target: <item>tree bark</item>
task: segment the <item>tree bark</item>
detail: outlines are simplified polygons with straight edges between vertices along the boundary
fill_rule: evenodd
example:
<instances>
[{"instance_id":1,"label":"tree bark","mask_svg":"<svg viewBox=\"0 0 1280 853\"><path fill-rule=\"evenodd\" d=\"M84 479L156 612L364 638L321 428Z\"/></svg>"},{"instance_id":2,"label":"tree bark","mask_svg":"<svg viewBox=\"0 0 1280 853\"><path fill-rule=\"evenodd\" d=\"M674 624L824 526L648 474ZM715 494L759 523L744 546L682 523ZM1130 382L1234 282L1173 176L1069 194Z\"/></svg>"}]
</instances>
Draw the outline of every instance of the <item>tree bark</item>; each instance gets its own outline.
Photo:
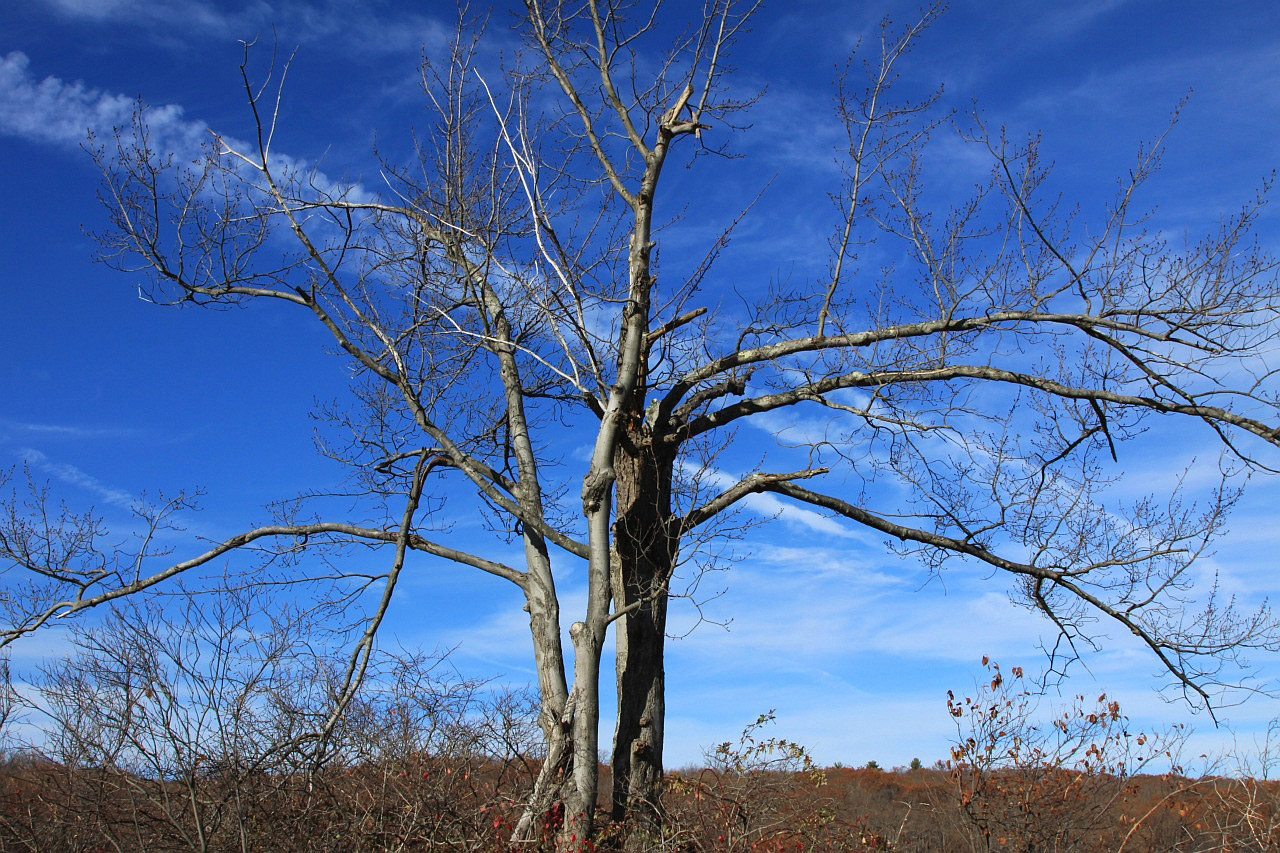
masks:
<instances>
[{"instance_id":1,"label":"tree bark","mask_svg":"<svg viewBox=\"0 0 1280 853\"><path fill-rule=\"evenodd\" d=\"M617 628L617 680L618 716L612 759L612 814L615 820L630 819L638 842L659 826L665 710L664 648L668 585L677 551L671 512L672 455L655 449L637 415L615 456L617 507L614 535L615 549L612 582L616 610L625 612Z\"/></svg>"},{"instance_id":2,"label":"tree bark","mask_svg":"<svg viewBox=\"0 0 1280 853\"><path fill-rule=\"evenodd\" d=\"M548 564L548 571L531 576L526 584L526 607L530 614L530 625L538 674L540 702L539 723L544 736L546 753L529 800L512 836L512 842L533 843L558 830L557 824L562 818L567 785L572 777L574 751L572 729L574 710L570 702L565 676L564 660L560 634L559 606Z\"/></svg>"}]
</instances>

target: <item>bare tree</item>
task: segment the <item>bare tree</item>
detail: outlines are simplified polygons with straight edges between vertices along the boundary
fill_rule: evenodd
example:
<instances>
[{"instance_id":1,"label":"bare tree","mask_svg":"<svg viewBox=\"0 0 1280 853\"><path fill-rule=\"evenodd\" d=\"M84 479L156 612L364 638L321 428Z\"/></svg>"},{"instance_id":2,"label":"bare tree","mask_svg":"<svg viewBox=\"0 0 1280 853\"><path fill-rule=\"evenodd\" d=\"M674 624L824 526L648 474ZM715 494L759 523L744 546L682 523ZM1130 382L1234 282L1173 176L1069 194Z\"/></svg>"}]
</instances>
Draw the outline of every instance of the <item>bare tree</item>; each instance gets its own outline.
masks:
<instances>
[{"instance_id":1,"label":"bare tree","mask_svg":"<svg viewBox=\"0 0 1280 853\"><path fill-rule=\"evenodd\" d=\"M356 545L386 549L385 570L350 570L336 557L323 564L376 597L340 682L339 709L355 694L401 572L411 559L434 556L509 581L523 592L536 661L546 759L517 837L563 807L562 842L571 846L592 834L596 801L601 648L616 621L618 727L613 741L613 817L658 821L665 714L663 648L674 571L725 514L753 493L770 492L881 533L938 571L955 560L986 565L1015 578L1025 602L1054 623L1066 658L1109 623L1137 636L1191 700L1211 706L1220 687L1238 681L1247 651L1276 648L1276 626L1268 611L1246 614L1192 587L1191 567L1210 547L1238 493L1232 475L1263 470L1280 437L1272 356L1278 302L1276 262L1253 241L1263 197L1246 204L1204 240L1177 247L1145 229L1136 196L1158 167L1162 140L1144 149L1109 207L1064 216L1034 141L1016 145L973 116L964 138L991 161L990 180L952 210L931 210L924 155L947 119L934 98L902 100L894 88L898 66L938 8L901 32L888 25L866 51L866 78L841 80L835 106L846 133L827 276L769 292L737 312L707 287L733 225L660 283L657 266L664 168L673 155L722 154L751 95L736 91L726 58L756 6L715 0L678 32L649 4L524 0L525 52L500 71L479 67L480 32L464 21L451 54L423 65L423 87L435 116L412 165L383 164L386 187L343 186L298 170L271 150L281 90L243 79L257 134L248 144L218 136L193 167L151 149L145 112L97 150L112 227L101 237L107 262L150 277L154 300L205 306L280 300L328 332L356 374L350 405L325 412L347 440L328 445L369 501L368 522L294 512L157 570L150 540L127 553L102 549L95 520L13 510L3 529L4 556L36 583L3 635L9 641L59 617L137 593L233 552L251 550L274 562ZM1105 499L1123 443L1172 418L1196 422L1224 449L1223 485L1199 505L1165 494L1121 506ZM495 533L524 547L520 566L458 548L433 513L444 501L471 502ZM822 435L791 434L764 455L734 428L785 408L822 414ZM571 618L572 673L562 645L557 573L586 570L587 609ZM760 463L719 487L714 453L743 444ZM575 470L560 437L567 428L589 436L589 461ZM146 530L160 526L183 501L140 511ZM874 271L857 262L871 245L888 262Z\"/></svg>"}]
</instances>

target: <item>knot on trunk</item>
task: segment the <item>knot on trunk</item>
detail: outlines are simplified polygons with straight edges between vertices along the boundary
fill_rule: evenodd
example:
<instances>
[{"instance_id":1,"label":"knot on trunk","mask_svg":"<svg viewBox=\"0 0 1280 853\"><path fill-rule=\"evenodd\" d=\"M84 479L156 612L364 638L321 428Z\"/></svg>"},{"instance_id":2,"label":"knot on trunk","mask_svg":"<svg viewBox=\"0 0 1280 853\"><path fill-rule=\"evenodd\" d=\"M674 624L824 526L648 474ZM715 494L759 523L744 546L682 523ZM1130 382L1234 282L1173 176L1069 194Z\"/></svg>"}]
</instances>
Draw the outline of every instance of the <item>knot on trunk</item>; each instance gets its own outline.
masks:
<instances>
[{"instance_id":1,"label":"knot on trunk","mask_svg":"<svg viewBox=\"0 0 1280 853\"><path fill-rule=\"evenodd\" d=\"M590 515L601 507L608 488L615 478L615 473L611 467L606 467L590 471L584 479L582 495L584 515Z\"/></svg>"}]
</instances>

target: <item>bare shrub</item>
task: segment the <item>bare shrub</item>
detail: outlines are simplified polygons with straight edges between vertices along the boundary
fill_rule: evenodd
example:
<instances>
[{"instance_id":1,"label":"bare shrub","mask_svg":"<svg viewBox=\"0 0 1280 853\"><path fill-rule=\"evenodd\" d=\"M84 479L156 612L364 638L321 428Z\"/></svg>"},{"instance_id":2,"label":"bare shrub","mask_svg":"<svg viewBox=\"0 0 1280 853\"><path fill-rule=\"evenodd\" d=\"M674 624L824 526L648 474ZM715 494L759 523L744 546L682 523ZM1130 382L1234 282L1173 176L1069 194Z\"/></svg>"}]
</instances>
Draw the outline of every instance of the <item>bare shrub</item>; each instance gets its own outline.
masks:
<instances>
[{"instance_id":1,"label":"bare shrub","mask_svg":"<svg viewBox=\"0 0 1280 853\"><path fill-rule=\"evenodd\" d=\"M1232 772L1228 775L1216 775L1204 778L1195 788L1195 797L1182 796L1174 805L1195 831L1189 834L1192 843L1183 842L1179 849L1251 851L1280 850L1280 782L1275 777L1280 765L1280 720L1273 719L1255 757L1235 753L1227 758Z\"/></svg>"},{"instance_id":2,"label":"bare shrub","mask_svg":"<svg viewBox=\"0 0 1280 853\"><path fill-rule=\"evenodd\" d=\"M661 839L647 839L651 849L736 851L745 850L852 849L849 828L838 823L824 770L815 765L805 747L791 740L762 736L762 729L775 721L772 710L745 727L737 742L723 742L706 754L707 767L668 774L664 793L665 821Z\"/></svg>"},{"instance_id":3,"label":"bare shrub","mask_svg":"<svg viewBox=\"0 0 1280 853\"><path fill-rule=\"evenodd\" d=\"M524 693L496 689L456 674L443 654L376 654L360 691L339 704L341 658L324 652L324 613L267 603L262 587L231 586L215 594L186 590L168 600L130 601L97 627L76 626L72 632L73 655L45 666L34 697L45 718L46 741L21 762L10 759L5 774L4 807L5 849L310 850L402 849L444 844L454 849L493 850L497 837L508 836L538 767L536 702Z\"/></svg>"},{"instance_id":4,"label":"bare shrub","mask_svg":"<svg viewBox=\"0 0 1280 853\"><path fill-rule=\"evenodd\" d=\"M1120 819L1119 801L1133 789L1129 782L1154 762L1166 760L1177 774L1176 754L1186 735L1179 726L1155 735L1132 732L1118 702L1102 694L1093 703L1078 695L1046 725L1037 721L1038 695L1024 684L1022 668L1012 666L1007 677L996 663L982 659L990 678L970 697L958 699L949 690L947 707L957 726L957 740L950 753L951 800L971 850L1083 850L1116 847L1133 828Z\"/></svg>"}]
</instances>

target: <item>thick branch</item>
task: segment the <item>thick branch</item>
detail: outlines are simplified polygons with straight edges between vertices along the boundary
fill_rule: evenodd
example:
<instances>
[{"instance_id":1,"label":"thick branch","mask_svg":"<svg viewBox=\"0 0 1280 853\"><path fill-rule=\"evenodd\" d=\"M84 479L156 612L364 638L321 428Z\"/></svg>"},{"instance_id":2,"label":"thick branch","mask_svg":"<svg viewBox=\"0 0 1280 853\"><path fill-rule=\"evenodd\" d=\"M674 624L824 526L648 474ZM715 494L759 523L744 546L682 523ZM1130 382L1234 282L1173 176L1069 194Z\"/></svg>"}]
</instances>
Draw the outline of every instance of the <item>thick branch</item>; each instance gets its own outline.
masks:
<instances>
[{"instance_id":1,"label":"thick branch","mask_svg":"<svg viewBox=\"0 0 1280 853\"><path fill-rule=\"evenodd\" d=\"M835 390L884 386L909 383L943 382L967 379L1002 382L1031 388L1056 397L1139 408L1163 414L1179 414L1198 418L1210 424L1226 424L1254 434L1280 447L1280 428L1215 406L1176 402L1096 388L1072 387L1048 378L979 365L954 365L930 369L865 373L858 371L821 379L788 391L743 400L693 420L679 433L682 437L696 435L755 413L777 409L815 398Z\"/></svg>"},{"instance_id":2,"label":"thick branch","mask_svg":"<svg viewBox=\"0 0 1280 853\"><path fill-rule=\"evenodd\" d=\"M50 620L67 616L140 592L251 544L259 540L277 538L290 538L305 541L308 537L329 534L377 543L396 543L402 537L399 529L384 530L343 523L322 522L313 524L264 526L227 539L200 555L172 565L147 577L114 589L84 598L83 591L74 598L54 603L22 624L0 632L0 648L39 628ZM405 536L406 546L414 550L472 567L523 586L526 575L519 570L503 564L432 542L416 534Z\"/></svg>"},{"instance_id":3,"label":"thick branch","mask_svg":"<svg viewBox=\"0 0 1280 853\"><path fill-rule=\"evenodd\" d=\"M802 479L806 479L827 473L827 468L817 468L782 474L768 474L757 472L740 481L700 506L692 510L681 519L679 525L680 534L683 536L750 495L773 489L776 484L787 483Z\"/></svg>"}]
</instances>

